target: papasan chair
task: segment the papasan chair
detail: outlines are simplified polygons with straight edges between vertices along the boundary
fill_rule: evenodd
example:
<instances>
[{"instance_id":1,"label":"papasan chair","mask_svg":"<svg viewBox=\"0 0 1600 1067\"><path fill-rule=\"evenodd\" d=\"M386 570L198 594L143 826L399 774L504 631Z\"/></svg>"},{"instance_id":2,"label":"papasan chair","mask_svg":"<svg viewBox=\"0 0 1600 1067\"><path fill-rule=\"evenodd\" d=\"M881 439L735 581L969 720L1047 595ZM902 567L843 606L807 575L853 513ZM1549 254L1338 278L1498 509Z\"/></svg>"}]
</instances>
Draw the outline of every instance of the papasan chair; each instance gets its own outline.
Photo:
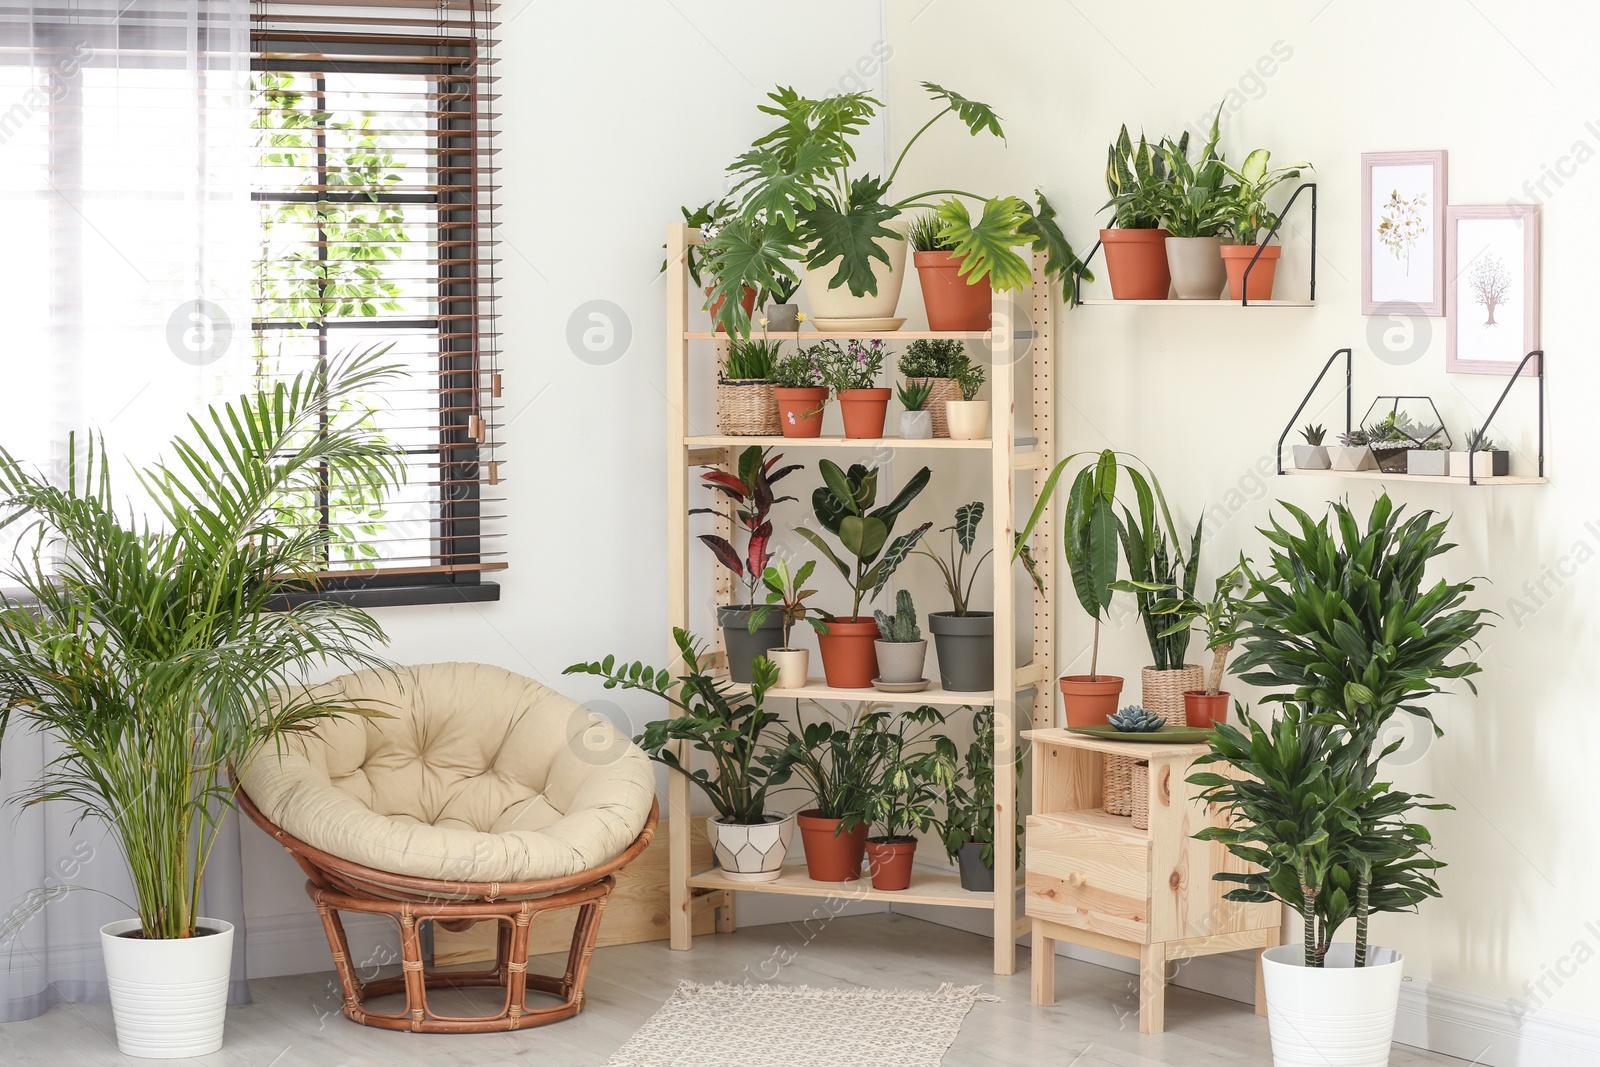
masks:
<instances>
[{"instance_id":1,"label":"papasan chair","mask_svg":"<svg viewBox=\"0 0 1600 1067\"><path fill-rule=\"evenodd\" d=\"M565 1019L582 1010L584 982L615 873L646 849L657 824L654 775L649 759L602 719L540 683L487 664L441 663L345 675L321 687L390 717L345 716L263 748L239 773L241 808L285 847L308 876L307 891L321 916L343 992L343 1014L359 1024L415 1032L477 1032L521 1029ZM426 968L419 924L429 919L458 932L486 920L499 924L497 959L492 970L440 973ZM398 976L361 982L339 914L343 911L390 916L399 926L402 970ZM563 975L528 974L529 937L536 916L570 908L580 909ZM501 985L506 991L503 1008L494 1015L446 1016L429 1008L428 988ZM369 998L404 993L407 1010L393 1015L367 1010ZM529 1006L529 991L557 998L548 1006Z\"/></svg>"}]
</instances>

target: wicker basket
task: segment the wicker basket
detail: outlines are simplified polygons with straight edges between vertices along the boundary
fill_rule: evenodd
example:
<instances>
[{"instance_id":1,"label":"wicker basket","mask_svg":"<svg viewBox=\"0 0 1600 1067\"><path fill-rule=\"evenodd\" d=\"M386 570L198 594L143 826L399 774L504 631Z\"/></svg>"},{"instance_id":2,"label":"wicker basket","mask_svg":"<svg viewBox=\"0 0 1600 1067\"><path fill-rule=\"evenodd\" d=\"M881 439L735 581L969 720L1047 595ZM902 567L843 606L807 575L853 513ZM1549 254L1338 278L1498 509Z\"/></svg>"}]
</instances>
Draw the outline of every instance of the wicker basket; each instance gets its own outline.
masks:
<instances>
[{"instance_id":1,"label":"wicker basket","mask_svg":"<svg viewBox=\"0 0 1600 1067\"><path fill-rule=\"evenodd\" d=\"M1144 761L1134 764L1131 774L1131 814L1133 827L1140 829L1149 829L1149 801L1150 765Z\"/></svg>"},{"instance_id":2,"label":"wicker basket","mask_svg":"<svg viewBox=\"0 0 1600 1067\"><path fill-rule=\"evenodd\" d=\"M716 418L719 434L731 436L780 436L782 429L773 384L765 380L723 380L717 383L715 398Z\"/></svg>"},{"instance_id":3,"label":"wicker basket","mask_svg":"<svg viewBox=\"0 0 1600 1067\"><path fill-rule=\"evenodd\" d=\"M907 383L911 385L927 384L931 389L923 408L931 414L934 438L949 438L950 434L944 403L951 400L959 401L963 399L960 388L955 379L945 378L907 378Z\"/></svg>"},{"instance_id":4,"label":"wicker basket","mask_svg":"<svg viewBox=\"0 0 1600 1067\"><path fill-rule=\"evenodd\" d=\"M1181 726L1186 724L1184 691L1203 690L1205 686L1205 669L1191 664L1177 669L1160 670L1150 667L1143 668L1141 676L1142 704L1147 710L1174 725Z\"/></svg>"},{"instance_id":5,"label":"wicker basket","mask_svg":"<svg viewBox=\"0 0 1600 1067\"><path fill-rule=\"evenodd\" d=\"M1102 807L1107 814L1127 816L1132 814L1132 793L1133 771L1136 761L1126 757L1106 755L1103 758Z\"/></svg>"}]
</instances>

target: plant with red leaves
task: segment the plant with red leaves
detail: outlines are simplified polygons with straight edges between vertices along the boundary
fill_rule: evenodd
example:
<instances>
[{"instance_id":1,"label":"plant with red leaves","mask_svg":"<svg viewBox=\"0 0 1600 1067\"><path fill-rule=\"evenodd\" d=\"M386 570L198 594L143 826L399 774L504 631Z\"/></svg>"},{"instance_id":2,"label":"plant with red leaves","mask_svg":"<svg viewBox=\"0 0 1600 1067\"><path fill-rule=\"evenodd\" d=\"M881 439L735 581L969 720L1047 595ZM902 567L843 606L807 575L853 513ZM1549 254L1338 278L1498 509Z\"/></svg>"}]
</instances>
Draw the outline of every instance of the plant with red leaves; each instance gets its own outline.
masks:
<instances>
[{"instance_id":1,"label":"plant with red leaves","mask_svg":"<svg viewBox=\"0 0 1600 1067\"><path fill-rule=\"evenodd\" d=\"M777 503L796 499L791 496L775 497L773 485L784 477L803 468L802 464L777 467L783 455L767 456L769 450L752 444L741 453L737 466L737 475L718 469L708 469L702 475L702 481L709 488L724 495L732 502L735 522L745 531L748 542L745 559L741 559L737 550L729 540L718 535L702 534L699 539L709 547L719 562L746 583L748 593L747 606L756 604L756 591L767 565L773 528L769 516L771 508ZM695 508L689 514L724 514L717 508Z\"/></svg>"}]
</instances>

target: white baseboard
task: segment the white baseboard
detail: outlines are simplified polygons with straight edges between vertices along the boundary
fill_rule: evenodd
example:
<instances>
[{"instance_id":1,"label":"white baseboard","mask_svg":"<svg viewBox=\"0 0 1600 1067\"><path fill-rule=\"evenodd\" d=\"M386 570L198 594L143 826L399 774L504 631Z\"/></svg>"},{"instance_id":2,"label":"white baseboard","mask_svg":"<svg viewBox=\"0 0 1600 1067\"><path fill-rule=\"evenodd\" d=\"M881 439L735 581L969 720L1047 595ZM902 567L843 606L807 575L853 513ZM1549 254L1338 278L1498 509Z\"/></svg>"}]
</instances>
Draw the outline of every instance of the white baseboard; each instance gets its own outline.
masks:
<instances>
[{"instance_id":1,"label":"white baseboard","mask_svg":"<svg viewBox=\"0 0 1600 1067\"><path fill-rule=\"evenodd\" d=\"M246 959L250 979L332 971L331 951L318 915L314 910L286 915L253 917L246 920ZM398 932L392 922L380 916L365 916L343 913L342 918L350 945L352 958L357 961L392 962L398 959Z\"/></svg>"}]
</instances>

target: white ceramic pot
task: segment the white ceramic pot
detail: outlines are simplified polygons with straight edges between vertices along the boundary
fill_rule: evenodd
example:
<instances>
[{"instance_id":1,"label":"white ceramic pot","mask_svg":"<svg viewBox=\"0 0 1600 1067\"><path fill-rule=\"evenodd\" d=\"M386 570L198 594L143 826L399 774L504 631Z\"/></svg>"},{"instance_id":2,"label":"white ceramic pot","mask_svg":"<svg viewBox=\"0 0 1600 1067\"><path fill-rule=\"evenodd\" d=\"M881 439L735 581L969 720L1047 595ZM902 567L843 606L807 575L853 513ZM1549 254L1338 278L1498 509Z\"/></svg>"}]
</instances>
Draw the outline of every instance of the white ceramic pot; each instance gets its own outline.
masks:
<instances>
[{"instance_id":1,"label":"white ceramic pot","mask_svg":"<svg viewBox=\"0 0 1600 1067\"><path fill-rule=\"evenodd\" d=\"M777 687L784 689L798 689L807 685L809 665L809 650L803 649L773 648L768 650L767 656L778 668L778 676Z\"/></svg>"},{"instance_id":2,"label":"white ceramic pot","mask_svg":"<svg viewBox=\"0 0 1600 1067\"><path fill-rule=\"evenodd\" d=\"M984 400L964 401L952 400L945 402L946 418L952 439L974 440L989 437L989 426L990 401Z\"/></svg>"},{"instance_id":3,"label":"white ceramic pot","mask_svg":"<svg viewBox=\"0 0 1600 1067\"><path fill-rule=\"evenodd\" d=\"M776 880L782 874L782 867L794 835L796 822L793 814L784 816L768 815L764 824L746 825L727 823L716 817L708 819L706 824L716 858L726 877L733 881L760 882Z\"/></svg>"},{"instance_id":4,"label":"white ceramic pot","mask_svg":"<svg viewBox=\"0 0 1600 1067\"><path fill-rule=\"evenodd\" d=\"M1281 946L1265 951L1262 962L1274 1067L1388 1067L1403 968L1403 957L1393 950L1371 947L1366 968L1354 968L1354 944L1337 943L1330 947L1323 969L1303 966L1304 947L1298 944Z\"/></svg>"},{"instance_id":5,"label":"white ceramic pot","mask_svg":"<svg viewBox=\"0 0 1600 1067\"><path fill-rule=\"evenodd\" d=\"M918 682L922 680L926 654L927 641L893 642L879 639L874 643L879 667L877 680L897 684Z\"/></svg>"},{"instance_id":6,"label":"white ceramic pot","mask_svg":"<svg viewBox=\"0 0 1600 1067\"><path fill-rule=\"evenodd\" d=\"M1364 445L1353 447L1335 445L1327 446L1329 454L1331 468L1335 470L1357 471L1368 470L1374 467L1374 459L1369 447Z\"/></svg>"},{"instance_id":7,"label":"white ceramic pot","mask_svg":"<svg viewBox=\"0 0 1600 1067\"><path fill-rule=\"evenodd\" d=\"M1329 469L1330 461L1327 446L1318 445L1296 444L1292 446L1294 463L1296 469L1315 470Z\"/></svg>"},{"instance_id":8,"label":"white ceramic pot","mask_svg":"<svg viewBox=\"0 0 1600 1067\"><path fill-rule=\"evenodd\" d=\"M887 318L894 316L905 277L908 242L904 239L908 226L907 221L902 218L888 221L883 227L901 235L900 239L881 238L875 243L888 254L888 264L874 257L870 260L876 283L876 295L854 296L846 283L830 289L828 285L838 270L839 259L835 259L818 268L802 267L801 275L810 302L812 319L842 319Z\"/></svg>"},{"instance_id":9,"label":"white ceramic pot","mask_svg":"<svg viewBox=\"0 0 1600 1067\"><path fill-rule=\"evenodd\" d=\"M900 438L908 440L933 439L933 425L931 412L926 410L902 411L900 418Z\"/></svg>"},{"instance_id":10,"label":"white ceramic pot","mask_svg":"<svg viewBox=\"0 0 1600 1067\"><path fill-rule=\"evenodd\" d=\"M163 1059L190 1058L216 1052L222 1044L234 935L234 927L225 921L202 918L196 921L198 929L211 932L192 938L152 940L121 935L139 932L141 925L137 917L106 924L100 931L118 1047L126 1056Z\"/></svg>"},{"instance_id":11,"label":"white ceramic pot","mask_svg":"<svg viewBox=\"0 0 1600 1067\"><path fill-rule=\"evenodd\" d=\"M1480 479L1507 475L1509 471L1509 452L1504 450L1469 452L1461 451L1449 453L1449 473L1451 477L1467 478L1470 474Z\"/></svg>"},{"instance_id":12,"label":"white ceramic pot","mask_svg":"<svg viewBox=\"0 0 1600 1067\"><path fill-rule=\"evenodd\" d=\"M1221 243L1218 237L1196 237L1190 238L1167 236L1165 244L1173 293L1179 300L1218 300L1227 282L1226 270L1221 255Z\"/></svg>"}]
</instances>

